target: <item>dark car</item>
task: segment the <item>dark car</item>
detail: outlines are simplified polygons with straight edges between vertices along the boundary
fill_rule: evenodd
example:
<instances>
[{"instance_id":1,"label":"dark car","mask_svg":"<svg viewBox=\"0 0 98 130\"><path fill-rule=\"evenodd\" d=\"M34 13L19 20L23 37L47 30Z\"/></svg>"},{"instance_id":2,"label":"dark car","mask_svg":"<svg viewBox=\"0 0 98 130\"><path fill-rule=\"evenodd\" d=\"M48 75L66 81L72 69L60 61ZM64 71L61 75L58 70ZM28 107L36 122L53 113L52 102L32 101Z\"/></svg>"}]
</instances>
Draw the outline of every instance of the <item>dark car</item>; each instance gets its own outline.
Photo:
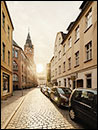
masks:
<instances>
[{"instance_id":1,"label":"dark car","mask_svg":"<svg viewBox=\"0 0 98 130\"><path fill-rule=\"evenodd\" d=\"M69 99L71 92L72 92L70 88L60 87L56 86L52 88L51 91L50 95L50 99L57 103L58 106L63 106L68 107L69 105Z\"/></svg>"},{"instance_id":2,"label":"dark car","mask_svg":"<svg viewBox=\"0 0 98 130\"><path fill-rule=\"evenodd\" d=\"M97 89L90 89L76 88L78 89L74 89L70 97L69 102L69 115L71 119L75 121L75 120L80 118L81 119L90 126L94 128L97 128Z\"/></svg>"},{"instance_id":3,"label":"dark car","mask_svg":"<svg viewBox=\"0 0 98 130\"><path fill-rule=\"evenodd\" d=\"M48 97L50 98L51 88L47 87L47 88L44 94Z\"/></svg>"}]
</instances>

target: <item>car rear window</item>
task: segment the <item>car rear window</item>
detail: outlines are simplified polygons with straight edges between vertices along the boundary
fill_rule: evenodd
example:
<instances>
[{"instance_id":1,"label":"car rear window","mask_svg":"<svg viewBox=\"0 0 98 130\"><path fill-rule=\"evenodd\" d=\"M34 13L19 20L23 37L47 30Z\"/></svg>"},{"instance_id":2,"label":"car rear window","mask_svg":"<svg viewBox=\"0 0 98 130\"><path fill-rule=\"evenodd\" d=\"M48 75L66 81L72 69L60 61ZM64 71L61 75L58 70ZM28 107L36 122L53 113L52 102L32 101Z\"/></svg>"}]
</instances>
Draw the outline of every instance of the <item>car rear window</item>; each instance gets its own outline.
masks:
<instances>
[{"instance_id":1,"label":"car rear window","mask_svg":"<svg viewBox=\"0 0 98 130\"><path fill-rule=\"evenodd\" d=\"M94 99L95 97L93 92L87 91L75 91L74 95L74 99L81 102L86 104L90 106L92 106L94 103Z\"/></svg>"},{"instance_id":2,"label":"car rear window","mask_svg":"<svg viewBox=\"0 0 98 130\"><path fill-rule=\"evenodd\" d=\"M71 92L71 90L69 89L61 88L57 88L58 92L62 94L66 94L64 93L68 94L66 93L70 94Z\"/></svg>"}]
</instances>

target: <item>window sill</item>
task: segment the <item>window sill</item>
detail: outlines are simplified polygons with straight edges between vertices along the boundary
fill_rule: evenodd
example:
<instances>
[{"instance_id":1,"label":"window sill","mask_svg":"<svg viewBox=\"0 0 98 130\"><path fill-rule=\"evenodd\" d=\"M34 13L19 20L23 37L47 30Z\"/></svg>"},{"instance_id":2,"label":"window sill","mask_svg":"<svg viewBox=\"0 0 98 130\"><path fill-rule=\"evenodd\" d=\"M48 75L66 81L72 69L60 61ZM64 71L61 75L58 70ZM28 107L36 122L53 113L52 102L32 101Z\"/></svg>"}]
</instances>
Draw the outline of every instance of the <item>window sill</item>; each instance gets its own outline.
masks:
<instances>
[{"instance_id":1,"label":"window sill","mask_svg":"<svg viewBox=\"0 0 98 130\"><path fill-rule=\"evenodd\" d=\"M75 64L74 68L78 67L79 65L80 64L76 65Z\"/></svg>"},{"instance_id":2,"label":"window sill","mask_svg":"<svg viewBox=\"0 0 98 130\"><path fill-rule=\"evenodd\" d=\"M69 68L68 71L72 69L70 68Z\"/></svg>"},{"instance_id":3,"label":"window sill","mask_svg":"<svg viewBox=\"0 0 98 130\"><path fill-rule=\"evenodd\" d=\"M63 57L65 54L67 53L63 53Z\"/></svg>"},{"instance_id":4,"label":"window sill","mask_svg":"<svg viewBox=\"0 0 98 130\"><path fill-rule=\"evenodd\" d=\"M87 28L86 29L84 32L85 34L92 26L92 24Z\"/></svg>"},{"instance_id":5,"label":"window sill","mask_svg":"<svg viewBox=\"0 0 98 130\"><path fill-rule=\"evenodd\" d=\"M84 63L88 62L92 60L92 57L91 59L84 61Z\"/></svg>"},{"instance_id":6,"label":"window sill","mask_svg":"<svg viewBox=\"0 0 98 130\"><path fill-rule=\"evenodd\" d=\"M66 71L63 71L64 74Z\"/></svg>"},{"instance_id":7,"label":"window sill","mask_svg":"<svg viewBox=\"0 0 98 130\"><path fill-rule=\"evenodd\" d=\"M74 44L79 41L80 38L78 38L74 43Z\"/></svg>"}]
</instances>

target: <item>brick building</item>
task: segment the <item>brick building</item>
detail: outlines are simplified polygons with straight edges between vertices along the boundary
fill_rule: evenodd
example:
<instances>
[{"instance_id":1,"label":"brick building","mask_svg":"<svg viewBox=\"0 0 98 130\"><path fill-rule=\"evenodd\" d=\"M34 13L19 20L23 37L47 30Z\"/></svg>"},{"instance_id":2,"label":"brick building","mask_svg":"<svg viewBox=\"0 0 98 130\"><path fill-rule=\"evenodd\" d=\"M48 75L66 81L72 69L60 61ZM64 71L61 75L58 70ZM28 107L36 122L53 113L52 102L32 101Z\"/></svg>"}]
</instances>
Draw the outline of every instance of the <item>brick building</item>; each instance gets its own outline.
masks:
<instances>
[{"instance_id":1,"label":"brick building","mask_svg":"<svg viewBox=\"0 0 98 130\"><path fill-rule=\"evenodd\" d=\"M29 40L30 36L30 35L29 32L27 38L25 48L24 52L23 50L13 39L13 86L14 90L18 89L27 88L33 87L37 85L36 67L35 63L34 65L34 60L33 45L32 46L30 39ZM30 44L30 46L29 46L28 44ZM28 48L30 47L30 49Z\"/></svg>"}]
</instances>

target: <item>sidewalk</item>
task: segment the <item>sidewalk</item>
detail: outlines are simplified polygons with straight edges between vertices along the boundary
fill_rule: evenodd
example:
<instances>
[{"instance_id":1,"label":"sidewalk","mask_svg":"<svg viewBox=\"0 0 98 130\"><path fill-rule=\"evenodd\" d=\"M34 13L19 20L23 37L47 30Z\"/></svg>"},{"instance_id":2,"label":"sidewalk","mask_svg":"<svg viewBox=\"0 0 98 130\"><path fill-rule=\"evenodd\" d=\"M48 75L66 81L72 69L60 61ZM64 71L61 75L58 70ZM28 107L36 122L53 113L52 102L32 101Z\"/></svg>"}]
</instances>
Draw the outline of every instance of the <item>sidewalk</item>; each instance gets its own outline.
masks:
<instances>
[{"instance_id":1,"label":"sidewalk","mask_svg":"<svg viewBox=\"0 0 98 130\"><path fill-rule=\"evenodd\" d=\"M33 88L29 89L24 89L23 92L23 97L22 95L22 91L20 90L15 91L13 92L13 96L10 97L6 100L2 100L1 103L1 129L4 129L15 113L24 100L26 95L35 88L31 89Z\"/></svg>"}]
</instances>

